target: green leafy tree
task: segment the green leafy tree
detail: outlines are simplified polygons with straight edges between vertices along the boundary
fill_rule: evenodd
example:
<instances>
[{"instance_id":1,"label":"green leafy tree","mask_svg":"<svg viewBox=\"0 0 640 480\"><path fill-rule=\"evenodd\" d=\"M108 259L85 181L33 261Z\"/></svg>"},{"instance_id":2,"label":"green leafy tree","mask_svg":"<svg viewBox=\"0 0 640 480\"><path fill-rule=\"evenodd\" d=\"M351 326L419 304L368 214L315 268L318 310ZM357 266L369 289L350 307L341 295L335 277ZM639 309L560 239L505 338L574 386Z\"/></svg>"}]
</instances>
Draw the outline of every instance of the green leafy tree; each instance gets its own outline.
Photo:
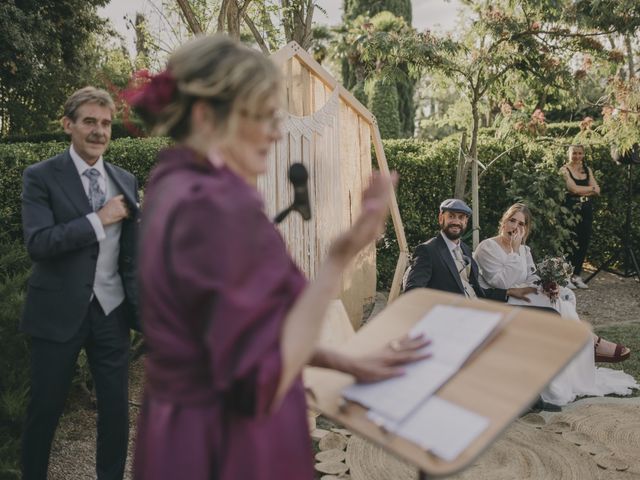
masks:
<instances>
[{"instance_id":1,"label":"green leafy tree","mask_svg":"<svg viewBox=\"0 0 640 480\"><path fill-rule=\"evenodd\" d=\"M370 88L364 88L365 84L376 84L389 87L396 112L391 118L398 119L399 125L385 131L393 132L394 138L413 136L415 112L413 101L414 80L409 63L396 61L400 58L408 57L403 50L409 43L412 48L418 35L414 29L403 19L387 11L383 11L372 17L360 16L338 28L333 44L333 48L342 61L342 73L345 84L364 105L381 105L379 101L374 102L366 95ZM379 122L388 121L382 117L389 114L385 106L384 112L372 109L372 113L377 117ZM428 41L426 46L430 48Z\"/></svg>"},{"instance_id":2,"label":"green leafy tree","mask_svg":"<svg viewBox=\"0 0 640 480\"><path fill-rule=\"evenodd\" d=\"M267 55L286 43L294 40L305 49L309 49L314 45L313 19L315 11L319 7L315 0L221 0L217 1L205 0L176 0L163 6L169 12L177 10L183 23L191 34L215 31L224 32L236 39L246 41L253 40ZM273 18L277 18L279 29L274 25ZM216 17L215 28L211 25Z\"/></svg>"},{"instance_id":3,"label":"green leafy tree","mask_svg":"<svg viewBox=\"0 0 640 480\"><path fill-rule=\"evenodd\" d=\"M565 12L561 1L556 8L541 9L540 2L526 1L468 1L472 15L468 23L461 26L461 33L457 39L448 41L450 48L431 50L428 56L419 55L422 39L416 36L406 40L406 49L394 49L391 34L379 38L366 47L370 50L381 49L391 52L388 60L431 71L436 71L443 75L459 94L469 112L469 150L465 160L459 164L456 186L456 196L463 197L468 194L468 172L472 174L471 195L474 208L473 223L474 245L479 241L478 154L478 138L483 116L483 108L493 108L497 93L502 92L507 83L525 79L542 84L545 88L552 84L559 89L571 89L574 83L574 77L568 60L576 52L600 53L605 48L587 32L580 33L563 23ZM446 43L448 39L438 39Z\"/></svg>"},{"instance_id":4,"label":"green leafy tree","mask_svg":"<svg viewBox=\"0 0 640 480\"><path fill-rule=\"evenodd\" d=\"M375 115L379 129L382 138L400 138L400 119L398 106L399 102L399 95L396 83L382 77L375 76L370 79L365 87L365 91L367 91L368 107Z\"/></svg>"},{"instance_id":5,"label":"green leafy tree","mask_svg":"<svg viewBox=\"0 0 640 480\"><path fill-rule=\"evenodd\" d=\"M629 153L640 141L640 80L637 76L627 80L615 77L610 83L608 89L607 105L603 108L603 124L598 130L603 136L605 141L616 148L623 155Z\"/></svg>"},{"instance_id":6,"label":"green leafy tree","mask_svg":"<svg viewBox=\"0 0 640 480\"><path fill-rule=\"evenodd\" d=\"M344 15L345 25L356 21L357 17L366 17L371 18L373 23L376 17L383 12L389 12L394 16L403 19L407 26L411 26L412 20L412 8L410 0L344 0ZM408 76L408 65L397 65L399 71L394 82L398 98L397 102L398 116L400 123L400 129L395 137L413 137L415 118L415 107L414 102L415 82ZM360 59L355 56L343 59L342 68L343 84L356 95L361 94L362 80L359 76L363 65L359 65ZM392 23L383 28L402 28ZM380 114L374 111L374 115L379 118ZM371 103L368 100L365 104Z\"/></svg>"},{"instance_id":7,"label":"green leafy tree","mask_svg":"<svg viewBox=\"0 0 640 480\"><path fill-rule=\"evenodd\" d=\"M103 31L106 23L97 16L97 7L106 5L108 0L33 0L0 3L0 105L1 134L24 133L45 128L49 122L59 114L63 103L70 91L83 85L94 66L91 61L92 53L86 48L94 33Z\"/></svg>"},{"instance_id":8,"label":"green leafy tree","mask_svg":"<svg viewBox=\"0 0 640 480\"><path fill-rule=\"evenodd\" d=\"M353 20L359 16L374 16L380 12L387 11L398 17L403 18L410 26L412 22L412 9L411 0L344 0L344 16L345 20Z\"/></svg>"}]
</instances>

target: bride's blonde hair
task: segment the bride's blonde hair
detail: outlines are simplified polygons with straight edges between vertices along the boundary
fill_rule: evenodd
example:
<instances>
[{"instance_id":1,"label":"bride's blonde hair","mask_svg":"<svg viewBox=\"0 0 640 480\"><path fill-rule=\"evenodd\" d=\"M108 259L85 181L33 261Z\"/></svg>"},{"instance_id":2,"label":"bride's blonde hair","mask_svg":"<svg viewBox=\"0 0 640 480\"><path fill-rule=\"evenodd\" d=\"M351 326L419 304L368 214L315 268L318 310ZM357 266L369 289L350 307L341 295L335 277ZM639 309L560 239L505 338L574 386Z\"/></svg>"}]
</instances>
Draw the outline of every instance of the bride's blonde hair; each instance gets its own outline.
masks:
<instances>
[{"instance_id":1,"label":"bride's blonde hair","mask_svg":"<svg viewBox=\"0 0 640 480\"><path fill-rule=\"evenodd\" d=\"M508 208L504 213L501 218L499 224L499 234L502 234L506 222L518 212L522 213L525 218L525 230L522 241L523 246L525 244L530 232L531 226L531 213L529 208L523 203L515 203Z\"/></svg>"}]
</instances>

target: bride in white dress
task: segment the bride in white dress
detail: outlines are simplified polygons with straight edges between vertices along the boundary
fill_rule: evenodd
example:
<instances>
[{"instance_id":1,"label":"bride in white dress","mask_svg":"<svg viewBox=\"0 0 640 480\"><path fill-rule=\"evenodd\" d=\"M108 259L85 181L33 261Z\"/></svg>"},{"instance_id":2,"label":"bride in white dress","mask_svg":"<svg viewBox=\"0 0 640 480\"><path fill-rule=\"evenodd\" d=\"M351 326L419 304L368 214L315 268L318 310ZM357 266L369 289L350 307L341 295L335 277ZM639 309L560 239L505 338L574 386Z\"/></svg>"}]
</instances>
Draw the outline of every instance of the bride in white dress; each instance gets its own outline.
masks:
<instances>
[{"instance_id":1,"label":"bride in white dress","mask_svg":"<svg viewBox=\"0 0 640 480\"><path fill-rule=\"evenodd\" d=\"M480 283L483 288L500 288L505 289L517 287L534 286L537 279L536 269L529 247L524 244L528 235L531 218L529 209L524 204L516 203L509 208L502 217L498 236L485 240L479 244L474 253L474 257L480 269ZM547 387L542 393L543 400L558 405L565 405L580 396L601 396L609 394L629 395L632 389L640 387L633 377L621 371L595 367L594 344L589 343L578 355ZM561 287L558 300L552 303L547 295L541 291L535 294L529 295L530 303L509 297L509 304L551 307L558 311L561 318L580 322L576 309L575 295L569 288ZM604 355L612 361L620 361L628 358L630 351L625 347L619 346L595 336L596 348L610 351L609 355ZM618 352L618 356L614 356L614 352Z\"/></svg>"}]
</instances>

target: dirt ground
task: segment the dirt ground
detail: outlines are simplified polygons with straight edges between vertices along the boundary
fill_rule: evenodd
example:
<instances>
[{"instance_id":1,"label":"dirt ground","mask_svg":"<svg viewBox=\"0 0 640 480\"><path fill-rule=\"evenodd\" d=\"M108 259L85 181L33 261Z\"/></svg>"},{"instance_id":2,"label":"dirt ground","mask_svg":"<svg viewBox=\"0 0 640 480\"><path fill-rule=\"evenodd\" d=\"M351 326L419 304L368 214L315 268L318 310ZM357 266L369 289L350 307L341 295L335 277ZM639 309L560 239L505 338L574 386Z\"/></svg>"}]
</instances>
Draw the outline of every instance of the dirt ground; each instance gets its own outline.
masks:
<instances>
[{"instance_id":1,"label":"dirt ground","mask_svg":"<svg viewBox=\"0 0 640 480\"><path fill-rule=\"evenodd\" d=\"M49 480L95 479L95 412L90 403L85 399L73 402L75 410L63 415L52 449ZM640 284L634 278L625 278L606 272L601 272L589 284L589 290L576 290L578 312L581 317L596 327L634 322L640 324ZM126 479L131 479L132 447L135 441L135 423L142 395L142 364L139 360L132 364L130 384L130 408L131 430ZM380 299L384 294L379 294Z\"/></svg>"},{"instance_id":2,"label":"dirt ground","mask_svg":"<svg viewBox=\"0 0 640 480\"><path fill-rule=\"evenodd\" d=\"M576 289L576 295L578 311L580 318L590 323L595 327L634 322L640 322L640 283L634 278L626 278L604 271L599 273L588 283L589 289L585 290ZM589 272L585 272L584 278L588 277Z\"/></svg>"}]
</instances>

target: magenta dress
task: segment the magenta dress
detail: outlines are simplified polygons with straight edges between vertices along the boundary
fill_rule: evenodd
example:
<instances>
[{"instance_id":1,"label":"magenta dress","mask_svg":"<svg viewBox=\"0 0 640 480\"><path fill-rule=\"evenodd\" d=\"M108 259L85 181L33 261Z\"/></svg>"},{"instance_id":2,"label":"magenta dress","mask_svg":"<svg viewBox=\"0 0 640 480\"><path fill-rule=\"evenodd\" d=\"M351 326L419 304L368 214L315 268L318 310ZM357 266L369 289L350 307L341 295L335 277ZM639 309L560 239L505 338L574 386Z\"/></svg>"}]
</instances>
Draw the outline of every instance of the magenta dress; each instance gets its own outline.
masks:
<instances>
[{"instance_id":1,"label":"magenta dress","mask_svg":"<svg viewBox=\"0 0 640 480\"><path fill-rule=\"evenodd\" d=\"M145 193L139 266L141 285L141 308L143 329L147 347L145 396L139 419L135 453L134 476L136 480L226 480L313 479L312 457L303 386L299 378L275 410L272 404L281 372L280 338L284 317L305 285L305 279L288 255L282 238L264 213L258 192L226 167L218 169L185 147L162 151Z\"/></svg>"}]
</instances>

